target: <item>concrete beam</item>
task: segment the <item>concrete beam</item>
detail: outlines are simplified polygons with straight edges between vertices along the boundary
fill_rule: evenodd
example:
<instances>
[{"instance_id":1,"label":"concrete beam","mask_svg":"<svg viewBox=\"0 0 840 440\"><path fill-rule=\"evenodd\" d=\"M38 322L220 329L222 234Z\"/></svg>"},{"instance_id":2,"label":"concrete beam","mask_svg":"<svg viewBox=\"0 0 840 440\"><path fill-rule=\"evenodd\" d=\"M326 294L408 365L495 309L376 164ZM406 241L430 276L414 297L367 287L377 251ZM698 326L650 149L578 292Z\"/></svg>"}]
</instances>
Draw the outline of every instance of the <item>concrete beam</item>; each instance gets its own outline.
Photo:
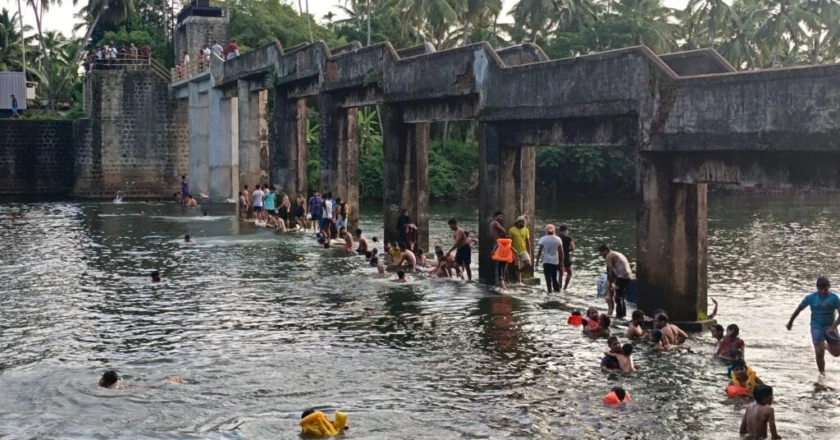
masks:
<instances>
[{"instance_id":1,"label":"concrete beam","mask_svg":"<svg viewBox=\"0 0 840 440\"><path fill-rule=\"evenodd\" d=\"M237 195L239 186L238 121L238 98L224 98L222 89L214 88L209 91L210 124L212 132L209 140L210 198L212 202L224 203L228 202L237 203L238 199Z\"/></svg>"},{"instance_id":2,"label":"concrete beam","mask_svg":"<svg viewBox=\"0 0 840 440\"><path fill-rule=\"evenodd\" d=\"M697 152L693 153L667 154L673 164L672 182L694 184L701 183L729 184L744 187L755 187L781 189L840 190L840 152L813 152L806 154L791 152L768 152L715 152L709 153Z\"/></svg>"},{"instance_id":3,"label":"concrete beam","mask_svg":"<svg viewBox=\"0 0 840 440\"><path fill-rule=\"evenodd\" d=\"M638 123L634 117L628 116L620 116L608 118L576 118L559 120L515 121L507 121L498 123L501 145L506 146L624 146L634 144Z\"/></svg>"},{"instance_id":4,"label":"concrete beam","mask_svg":"<svg viewBox=\"0 0 840 440\"><path fill-rule=\"evenodd\" d=\"M840 105L840 64L701 76L680 79L672 89L665 90L660 94L661 110L658 123L653 125L650 144L645 146L646 150L679 152L694 151L840 151L840 114L836 110Z\"/></svg>"},{"instance_id":5,"label":"concrete beam","mask_svg":"<svg viewBox=\"0 0 840 440\"><path fill-rule=\"evenodd\" d=\"M407 209L418 230L418 246L429 252L429 205L428 182L428 148L430 127L428 123L408 124L402 120L402 113L399 106L390 105L383 108L384 148L384 196L383 200L385 225L383 235L387 241L402 241L402 233L395 227L403 209Z\"/></svg>"},{"instance_id":6,"label":"concrete beam","mask_svg":"<svg viewBox=\"0 0 840 440\"><path fill-rule=\"evenodd\" d=\"M203 194L209 194L210 179L209 168L209 110L208 95L199 93L199 83L190 83L188 88L189 92L189 116L188 120L189 126L189 157L190 169L188 178L191 191L196 198Z\"/></svg>"}]
</instances>

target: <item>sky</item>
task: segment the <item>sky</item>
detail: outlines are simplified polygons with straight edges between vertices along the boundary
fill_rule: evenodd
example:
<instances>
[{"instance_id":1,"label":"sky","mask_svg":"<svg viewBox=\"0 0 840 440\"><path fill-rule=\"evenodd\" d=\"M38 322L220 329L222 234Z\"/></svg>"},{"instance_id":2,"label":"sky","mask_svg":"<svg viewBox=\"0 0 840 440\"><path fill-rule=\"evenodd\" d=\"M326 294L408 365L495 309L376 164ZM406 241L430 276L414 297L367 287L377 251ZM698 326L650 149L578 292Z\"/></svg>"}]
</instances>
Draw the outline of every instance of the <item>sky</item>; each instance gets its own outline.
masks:
<instances>
[{"instance_id":1,"label":"sky","mask_svg":"<svg viewBox=\"0 0 840 440\"><path fill-rule=\"evenodd\" d=\"M54 6L44 17L44 30L57 30L69 36L76 21L72 15L86 4L86 0L79 0L76 6L72 6L72 0L63 0L61 6ZM336 14L341 14L335 5L344 4L343 0L309 0L310 13L315 16L317 20L322 21L324 15L331 11ZM24 9L23 14L25 24L35 27L35 20L31 8L27 9L24 0L20 0ZM500 22L508 22L513 20L507 14L517 0L503 0L504 10ZM4 7L12 12L17 11L17 0L0 0L0 7ZM674 8L683 8L688 0L664 0L665 5ZM285 2L297 7L297 0L285 0ZM79 35L83 36L84 30ZM180 0L169 0L175 2Z\"/></svg>"}]
</instances>

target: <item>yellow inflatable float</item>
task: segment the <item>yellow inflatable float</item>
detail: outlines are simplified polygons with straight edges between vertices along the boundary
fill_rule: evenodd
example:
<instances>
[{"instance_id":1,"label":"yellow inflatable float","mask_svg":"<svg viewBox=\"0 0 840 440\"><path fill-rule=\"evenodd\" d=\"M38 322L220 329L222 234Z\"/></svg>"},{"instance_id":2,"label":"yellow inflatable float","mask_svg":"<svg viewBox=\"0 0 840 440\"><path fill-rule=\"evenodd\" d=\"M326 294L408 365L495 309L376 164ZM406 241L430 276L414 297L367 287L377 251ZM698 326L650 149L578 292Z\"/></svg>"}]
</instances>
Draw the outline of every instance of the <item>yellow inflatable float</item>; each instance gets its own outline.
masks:
<instances>
[{"instance_id":1,"label":"yellow inflatable float","mask_svg":"<svg viewBox=\"0 0 840 440\"><path fill-rule=\"evenodd\" d=\"M336 411L334 415L334 421L330 421L328 417L323 412L311 410L308 410L303 413L300 423L301 429L301 435L307 437L314 437L319 438L339 435L343 430L348 429L347 424L348 414Z\"/></svg>"}]
</instances>

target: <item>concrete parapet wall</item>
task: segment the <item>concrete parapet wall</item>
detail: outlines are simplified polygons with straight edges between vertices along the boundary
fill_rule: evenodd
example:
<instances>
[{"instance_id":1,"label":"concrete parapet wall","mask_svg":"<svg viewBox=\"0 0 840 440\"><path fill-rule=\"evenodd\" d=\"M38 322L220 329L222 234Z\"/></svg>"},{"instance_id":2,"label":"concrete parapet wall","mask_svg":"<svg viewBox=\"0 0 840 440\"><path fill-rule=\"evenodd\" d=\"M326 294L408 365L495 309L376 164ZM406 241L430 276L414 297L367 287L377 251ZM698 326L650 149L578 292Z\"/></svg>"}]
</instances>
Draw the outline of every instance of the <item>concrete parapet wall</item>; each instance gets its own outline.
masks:
<instances>
[{"instance_id":1,"label":"concrete parapet wall","mask_svg":"<svg viewBox=\"0 0 840 440\"><path fill-rule=\"evenodd\" d=\"M73 160L76 147L76 139L84 139L90 120L77 121L7 120L0 120L0 195L22 196L37 195L55 195L64 196L69 195L73 187L74 172L73 167Z\"/></svg>"}]
</instances>

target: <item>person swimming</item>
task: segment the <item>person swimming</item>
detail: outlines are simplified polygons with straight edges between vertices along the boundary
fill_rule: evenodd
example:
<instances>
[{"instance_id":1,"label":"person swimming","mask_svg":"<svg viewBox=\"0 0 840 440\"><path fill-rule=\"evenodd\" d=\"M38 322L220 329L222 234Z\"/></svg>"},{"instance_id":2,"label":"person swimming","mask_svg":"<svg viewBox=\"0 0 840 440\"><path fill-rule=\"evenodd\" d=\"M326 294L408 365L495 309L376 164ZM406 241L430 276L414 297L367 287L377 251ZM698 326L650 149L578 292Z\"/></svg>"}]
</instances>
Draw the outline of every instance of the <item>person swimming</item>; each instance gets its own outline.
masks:
<instances>
[{"instance_id":1,"label":"person swimming","mask_svg":"<svg viewBox=\"0 0 840 440\"><path fill-rule=\"evenodd\" d=\"M602 358L600 366L603 371L608 372L619 370L621 369L618 359L615 357L605 353L605 356ZM622 346L617 336L611 336L607 339L607 343L609 351L608 353L616 354L621 352Z\"/></svg>"},{"instance_id":2,"label":"person swimming","mask_svg":"<svg viewBox=\"0 0 840 440\"><path fill-rule=\"evenodd\" d=\"M739 338L740 328L735 324L730 324L726 329L726 334L721 340L716 355L723 359L727 359L729 353L734 349L740 349L741 351L745 351L745 344L743 340Z\"/></svg>"},{"instance_id":3,"label":"person swimming","mask_svg":"<svg viewBox=\"0 0 840 440\"><path fill-rule=\"evenodd\" d=\"M397 279L391 281L401 283L407 283L408 281L406 278L406 272L402 270L398 270L400 271L397 271Z\"/></svg>"},{"instance_id":4,"label":"person swimming","mask_svg":"<svg viewBox=\"0 0 840 440\"><path fill-rule=\"evenodd\" d=\"M154 284L155 283L161 282L161 276L159 271L155 270L156 271L151 272L151 280Z\"/></svg>"},{"instance_id":5,"label":"person swimming","mask_svg":"<svg viewBox=\"0 0 840 440\"><path fill-rule=\"evenodd\" d=\"M188 234L187 233L184 237L184 242L187 243L191 243L191 236Z\"/></svg>"},{"instance_id":6,"label":"person swimming","mask_svg":"<svg viewBox=\"0 0 840 440\"><path fill-rule=\"evenodd\" d=\"M733 367L731 375L731 384L740 387L745 388L748 393L752 393L756 387L756 386L764 384L754 371L749 367L746 364L742 359L737 361L733 362Z\"/></svg>"},{"instance_id":7,"label":"person swimming","mask_svg":"<svg viewBox=\"0 0 840 440\"><path fill-rule=\"evenodd\" d=\"M119 376L117 372L113 370L109 370L104 372L98 383L100 387L111 389L118 388L120 384L120 380Z\"/></svg>"},{"instance_id":8,"label":"person swimming","mask_svg":"<svg viewBox=\"0 0 840 440\"><path fill-rule=\"evenodd\" d=\"M337 411L335 411L334 420L330 421L328 417L322 412L310 408L304 411L301 416L300 426L301 428L301 436L308 437L325 437L338 436L342 431L350 429L347 425L348 414Z\"/></svg>"},{"instance_id":9,"label":"person swimming","mask_svg":"<svg viewBox=\"0 0 840 440\"><path fill-rule=\"evenodd\" d=\"M630 374L636 370L632 359L633 345L631 344L625 344L620 347L620 352L615 352L611 346L611 351L605 352L605 356L613 357L618 360L620 370L624 373ZM617 344L617 337L616 342Z\"/></svg>"},{"instance_id":10,"label":"person swimming","mask_svg":"<svg viewBox=\"0 0 840 440\"><path fill-rule=\"evenodd\" d=\"M623 404L632 401L629 393L621 387L614 387L604 398L604 403L611 406L615 406Z\"/></svg>"}]
</instances>

